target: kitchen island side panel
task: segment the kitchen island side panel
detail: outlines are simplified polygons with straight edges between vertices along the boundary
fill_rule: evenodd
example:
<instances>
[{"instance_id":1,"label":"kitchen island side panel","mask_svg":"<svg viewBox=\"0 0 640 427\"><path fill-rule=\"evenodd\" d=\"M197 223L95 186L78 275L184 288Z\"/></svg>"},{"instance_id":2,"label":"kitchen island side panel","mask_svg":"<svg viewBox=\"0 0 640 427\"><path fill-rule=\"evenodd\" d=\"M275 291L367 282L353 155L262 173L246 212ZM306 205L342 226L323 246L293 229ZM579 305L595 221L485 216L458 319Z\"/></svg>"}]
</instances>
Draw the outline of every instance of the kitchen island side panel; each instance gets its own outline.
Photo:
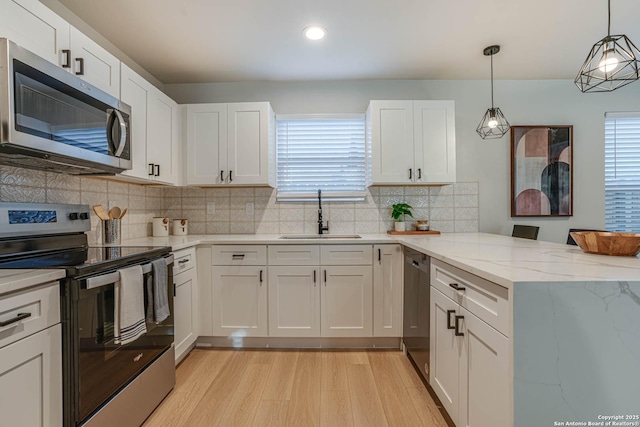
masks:
<instances>
[{"instance_id":1,"label":"kitchen island side panel","mask_svg":"<svg viewBox=\"0 0 640 427\"><path fill-rule=\"evenodd\" d=\"M635 418L621 421L640 422L636 417L640 414L640 310L640 282L610 282L519 283L514 286L514 414L516 427L540 427L565 425L569 422L607 422L605 417L619 415Z\"/></svg>"}]
</instances>

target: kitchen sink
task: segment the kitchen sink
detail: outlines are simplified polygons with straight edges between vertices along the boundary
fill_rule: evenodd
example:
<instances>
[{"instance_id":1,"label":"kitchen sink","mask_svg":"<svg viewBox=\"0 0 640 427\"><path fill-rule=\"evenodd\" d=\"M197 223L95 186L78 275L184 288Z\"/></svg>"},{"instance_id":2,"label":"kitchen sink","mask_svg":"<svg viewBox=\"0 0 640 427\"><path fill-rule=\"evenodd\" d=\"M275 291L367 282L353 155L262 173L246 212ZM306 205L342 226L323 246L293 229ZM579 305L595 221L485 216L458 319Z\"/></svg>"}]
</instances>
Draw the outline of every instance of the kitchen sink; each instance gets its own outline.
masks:
<instances>
[{"instance_id":1,"label":"kitchen sink","mask_svg":"<svg viewBox=\"0 0 640 427\"><path fill-rule=\"evenodd\" d=\"M349 235L327 234L323 234L321 235L284 235L279 238L282 239L301 240L312 239L358 239L362 237L358 235Z\"/></svg>"}]
</instances>

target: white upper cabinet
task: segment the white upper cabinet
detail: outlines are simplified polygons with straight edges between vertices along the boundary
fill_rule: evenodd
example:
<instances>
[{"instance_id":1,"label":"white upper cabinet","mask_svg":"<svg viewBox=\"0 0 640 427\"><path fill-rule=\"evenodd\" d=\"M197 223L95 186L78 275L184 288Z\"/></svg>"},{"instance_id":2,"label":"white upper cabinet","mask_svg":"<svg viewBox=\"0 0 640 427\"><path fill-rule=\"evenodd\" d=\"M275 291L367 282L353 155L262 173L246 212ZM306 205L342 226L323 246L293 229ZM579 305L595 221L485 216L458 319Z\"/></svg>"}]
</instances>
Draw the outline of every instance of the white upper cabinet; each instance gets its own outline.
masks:
<instances>
[{"instance_id":1,"label":"white upper cabinet","mask_svg":"<svg viewBox=\"0 0 640 427\"><path fill-rule=\"evenodd\" d=\"M124 176L162 183L175 184L180 184L180 163L181 159L179 143L179 127L180 121L178 105L158 89L122 63L122 81L120 99L131 106L132 110L131 116L132 160L132 169L124 172Z\"/></svg>"},{"instance_id":2,"label":"white upper cabinet","mask_svg":"<svg viewBox=\"0 0 640 427\"><path fill-rule=\"evenodd\" d=\"M34 53L55 64L61 65L66 58L62 51L70 47L70 25L62 18L49 9L37 0L0 0L0 36L5 37Z\"/></svg>"},{"instance_id":3,"label":"white upper cabinet","mask_svg":"<svg viewBox=\"0 0 640 427\"><path fill-rule=\"evenodd\" d=\"M275 158L274 117L273 110L268 102L255 102L251 103L207 104L193 104L187 106L187 146L186 175L187 185L274 185Z\"/></svg>"},{"instance_id":4,"label":"white upper cabinet","mask_svg":"<svg viewBox=\"0 0 640 427\"><path fill-rule=\"evenodd\" d=\"M455 168L456 161L455 150L455 113L453 101L371 101L367 112L372 156L372 184L434 184L455 182L456 177Z\"/></svg>"},{"instance_id":5,"label":"white upper cabinet","mask_svg":"<svg viewBox=\"0 0 640 427\"><path fill-rule=\"evenodd\" d=\"M95 42L71 25L70 30L71 72L79 76L90 84L99 88L113 96L118 98L120 90L120 61Z\"/></svg>"},{"instance_id":6,"label":"white upper cabinet","mask_svg":"<svg viewBox=\"0 0 640 427\"><path fill-rule=\"evenodd\" d=\"M0 36L5 37L51 62L60 66L79 76L86 81L113 96L118 97L120 89L120 63L118 59L45 6L39 0L0 0Z\"/></svg>"}]
</instances>

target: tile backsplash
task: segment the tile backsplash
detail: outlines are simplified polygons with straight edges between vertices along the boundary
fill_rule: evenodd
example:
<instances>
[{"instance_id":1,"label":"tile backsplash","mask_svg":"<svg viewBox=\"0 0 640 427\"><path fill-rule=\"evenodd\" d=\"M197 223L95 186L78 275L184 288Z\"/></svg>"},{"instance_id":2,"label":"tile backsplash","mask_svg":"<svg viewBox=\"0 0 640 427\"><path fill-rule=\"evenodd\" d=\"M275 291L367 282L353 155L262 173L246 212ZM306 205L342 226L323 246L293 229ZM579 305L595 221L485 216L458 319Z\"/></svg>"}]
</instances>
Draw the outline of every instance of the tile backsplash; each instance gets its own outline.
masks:
<instances>
[{"instance_id":1,"label":"tile backsplash","mask_svg":"<svg viewBox=\"0 0 640 427\"><path fill-rule=\"evenodd\" d=\"M276 190L269 188L206 188L184 187L155 187L96 178L80 177L4 166L0 166L0 201L27 202L102 204L106 208L110 201L123 208L128 206L129 210L122 224L122 239L151 236L151 221L154 216L167 216L172 219L185 218L189 220L189 234L250 234L254 233L287 234L317 233L317 203L276 202ZM435 187L417 186L370 187L364 202L323 202L323 219L329 221L330 234L360 234L383 233L392 228L391 204L406 202L413 207L414 219L429 219L431 228L444 232L477 232L479 225L479 190L477 181ZM92 229L89 235L90 244L101 243L100 221L92 212Z\"/></svg>"}]
</instances>

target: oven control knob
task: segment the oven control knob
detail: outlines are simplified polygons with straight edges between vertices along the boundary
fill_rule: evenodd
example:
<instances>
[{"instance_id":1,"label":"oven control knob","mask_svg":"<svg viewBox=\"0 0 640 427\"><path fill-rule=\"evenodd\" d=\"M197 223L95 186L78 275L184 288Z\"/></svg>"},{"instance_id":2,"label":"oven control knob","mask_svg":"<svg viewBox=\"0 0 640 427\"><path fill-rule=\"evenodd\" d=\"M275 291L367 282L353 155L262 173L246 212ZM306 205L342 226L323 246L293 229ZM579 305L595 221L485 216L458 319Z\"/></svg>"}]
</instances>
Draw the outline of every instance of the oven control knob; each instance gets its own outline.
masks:
<instances>
[{"instance_id":1,"label":"oven control knob","mask_svg":"<svg viewBox=\"0 0 640 427\"><path fill-rule=\"evenodd\" d=\"M70 221L71 220L75 220L79 219L79 214L75 212L73 212L68 215Z\"/></svg>"},{"instance_id":2,"label":"oven control knob","mask_svg":"<svg viewBox=\"0 0 640 427\"><path fill-rule=\"evenodd\" d=\"M89 213L87 212L83 212L81 213L80 214L80 219L83 220L87 220L91 217L89 217Z\"/></svg>"}]
</instances>

